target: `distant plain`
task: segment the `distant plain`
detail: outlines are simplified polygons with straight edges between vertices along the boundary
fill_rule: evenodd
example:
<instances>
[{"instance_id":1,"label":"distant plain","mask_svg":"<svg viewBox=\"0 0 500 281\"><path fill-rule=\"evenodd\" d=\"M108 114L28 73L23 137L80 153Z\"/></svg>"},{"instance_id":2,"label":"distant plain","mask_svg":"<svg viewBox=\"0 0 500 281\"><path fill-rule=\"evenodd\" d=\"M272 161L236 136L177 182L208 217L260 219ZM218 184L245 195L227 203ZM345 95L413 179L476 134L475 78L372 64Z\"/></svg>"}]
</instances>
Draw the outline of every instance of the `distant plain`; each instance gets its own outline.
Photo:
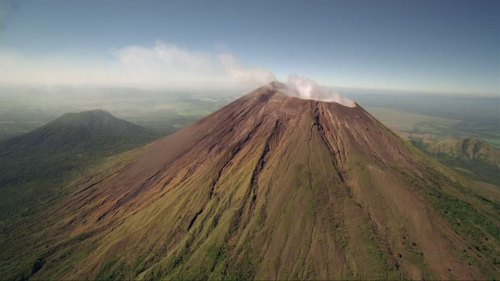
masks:
<instances>
[{"instance_id":1,"label":"distant plain","mask_svg":"<svg viewBox=\"0 0 500 281\"><path fill-rule=\"evenodd\" d=\"M26 133L47 123L68 112L78 112L86 110L100 109L105 110L118 117L165 135L171 133L196 121L236 99L242 93L236 92L171 92L122 88L72 88L52 88L48 89L20 88L0 89L0 97L3 101L0 105L0 140ZM352 98L383 123L406 139L421 139L425 142L439 139L472 137L481 139L500 149L500 97L442 96L423 94L390 94L346 92L345 95Z\"/></svg>"}]
</instances>

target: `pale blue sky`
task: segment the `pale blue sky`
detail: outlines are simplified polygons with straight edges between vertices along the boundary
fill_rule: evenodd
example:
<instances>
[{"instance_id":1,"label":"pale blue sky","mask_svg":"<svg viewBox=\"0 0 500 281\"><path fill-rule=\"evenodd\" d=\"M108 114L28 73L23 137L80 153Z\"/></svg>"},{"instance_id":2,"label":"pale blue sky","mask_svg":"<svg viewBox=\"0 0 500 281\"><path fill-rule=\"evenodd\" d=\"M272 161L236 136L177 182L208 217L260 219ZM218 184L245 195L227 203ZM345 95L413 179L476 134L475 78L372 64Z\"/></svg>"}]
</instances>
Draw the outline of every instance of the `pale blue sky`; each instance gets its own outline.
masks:
<instances>
[{"instance_id":1,"label":"pale blue sky","mask_svg":"<svg viewBox=\"0 0 500 281\"><path fill-rule=\"evenodd\" d=\"M0 50L7 54L10 72L45 67L50 70L86 67L86 71L75 73L89 80L97 79L90 74L80 75L97 64L104 77L111 71L119 72L112 65L116 63L116 52L134 45L142 48L141 54L156 47L155 54L164 50L164 44L170 53L172 46L184 56L179 63L208 56L211 63L204 63L202 68L219 67L218 55L231 54L237 62L221 67L221 74L207 82L215 87L222 76L236 69L247 74L247 68L269 71L281 79L292 73L311 78L329 86L465 93L470 94L499 94L500 0L462 1L455 0L419 1L318 1L140 1L110 0L102 1L34 0L18 1L0 0L1 8ZM196 62L181 79L186 79L196 71ZM57 73L50 77L37 79L56 79ZM153 69L164 71L168 66ZM115 77L112 83L123 81ZM12 76L12 80L25 81Z\"/></svg>"}]
</instances>

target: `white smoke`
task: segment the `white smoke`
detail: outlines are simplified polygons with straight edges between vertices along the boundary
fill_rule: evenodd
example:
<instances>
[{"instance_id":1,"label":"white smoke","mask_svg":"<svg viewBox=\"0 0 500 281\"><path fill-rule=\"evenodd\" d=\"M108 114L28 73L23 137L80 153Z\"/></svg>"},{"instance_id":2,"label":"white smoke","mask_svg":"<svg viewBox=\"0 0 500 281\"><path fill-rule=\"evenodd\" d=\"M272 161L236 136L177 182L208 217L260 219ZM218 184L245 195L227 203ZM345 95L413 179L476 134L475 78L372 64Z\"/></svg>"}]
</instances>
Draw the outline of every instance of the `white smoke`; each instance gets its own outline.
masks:
<instances>
[{"instance_id":1,"label":"white smoke","mask_svg":"<svg viewBox=\"0 0 500 281\"><path fill-rule=\"evenodd\" d=\"M292 96L303 99L311 100L315 100L327 102L333 102L338 103L347 107L355 107L356 103L348 98L344 97L338 93L330 90L317 84L315 81L305 78L300 77L296 75L290 75L288 78L286 94Z\"/></svg>"}]
</instances>

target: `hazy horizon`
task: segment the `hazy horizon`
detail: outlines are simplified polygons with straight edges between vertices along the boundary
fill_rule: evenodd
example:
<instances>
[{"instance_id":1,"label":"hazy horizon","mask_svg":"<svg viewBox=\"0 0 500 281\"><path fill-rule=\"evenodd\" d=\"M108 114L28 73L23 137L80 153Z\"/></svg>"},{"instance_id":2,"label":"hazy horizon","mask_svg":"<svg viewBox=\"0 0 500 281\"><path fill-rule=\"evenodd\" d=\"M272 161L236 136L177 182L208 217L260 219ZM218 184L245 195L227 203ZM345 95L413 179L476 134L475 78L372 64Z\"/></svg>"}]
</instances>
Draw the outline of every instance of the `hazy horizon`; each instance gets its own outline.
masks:
<instances>
[{"instance_id":1,"label":"hazy horizon","mask_svg":"<svg viewBox=\"0 0 500 281\"><path fill-rule=\"evenodd\" d=\"M322 85L338 89L393 92L408 94L421 93L499 96L498 47L500 43L500 20L497 16L500 6L499 1L316 1L312 3L301 1L263 1L243 2L213 1L207 2L127 1L85 2L45 0L41 1L7 1L0 3L0 85L7 87L99 87L202 91L247 91L273 80L285 81L289 75L294 74L314 80Z\"/></svg>"}]
</instances>

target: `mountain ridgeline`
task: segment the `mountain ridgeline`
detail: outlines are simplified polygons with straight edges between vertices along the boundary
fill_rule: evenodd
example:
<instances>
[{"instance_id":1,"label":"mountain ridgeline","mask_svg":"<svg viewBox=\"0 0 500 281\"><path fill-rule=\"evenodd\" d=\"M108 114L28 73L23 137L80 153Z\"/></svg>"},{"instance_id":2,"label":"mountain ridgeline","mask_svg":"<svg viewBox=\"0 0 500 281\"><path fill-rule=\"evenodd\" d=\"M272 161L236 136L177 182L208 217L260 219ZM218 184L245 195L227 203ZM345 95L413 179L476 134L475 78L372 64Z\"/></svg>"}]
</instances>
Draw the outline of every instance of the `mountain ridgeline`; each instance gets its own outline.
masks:
<instances>
[{"instance_id":1,"label":"mountain ridgeline","mask_svg":"<svg viewBox=\"0 0 500 281\"><path fill-rule=\"evenodd\" d=\"M496 148L481 140L473 138L466 138L464 139L447 139L426 143L416 140L411 141L413 144L432 156L438 159L445 164L456 169L474 179L490 183L500 187L500 149Z\"/></svg>"},{"instance_id":2,"label":"mountain ridgeline","mask_svg":"<svg viewBox=\"0 0 500 281\"><path fill-rule=\"evenodd\" d=\"M147 129L117 118L104 111L97 110L78 113L68 113L45 125L26 134L0 142L0 211L0 221L13 215L23 216L27 210L29 214L36 209L41 201L54 198L57 189L63 182L83 174L91 166L97 163L106 157L143 145L154 140L158 136Z\"/></svg>"},{"instance_id":3,"label":"mountain ridgeline","mask_svg":"<svg viewBox=\"0 0 500 281\"><path fill-rule=\"evenodd\" d=\"M35 223L25 226L23 240L34 241L21 250L12 243L2 245L0 274L9 278L58 279L316 279L481 279L499 277L500 238L498 216L500 197L498 189L468 179L427 156L389 130L358 105L351 108L339 104L298 99L283 94L285 85L274 82L246 95L193 125L142 148L140 152L96 174L82 178L72 185L74 192L64 198ZM7 236L5 241L11 242L20 239Z\"/></svg>"},{"instance_id":4,"label":"mountain ridgeline","mask_svg":"<svg viewBox=\"0 0 500 281\"><path fill-rule=\"evenodd\" d=\"M47 176L51 176L53 172L61 174L62 170L71 169L76 165L67 162L83 160L94 155L110 155L153 141L155 134L144 128L117 118L107 112L99 110L95 110L78 113L68 113L45 125L27 134L0 142L0 168L4 172L0 179L0 188L10 183L25 180L29 180L31 176L36 176L36 170L47 168ZM24 166L26 169L18 169L14 166ZM9 175L10 171L17 174Z\"/></svg>"},{"instance_id":5,"label":"mountain ridgeline","mask_svg":"<svg viewBox=\"0 0 500 281\"><path fill-rule=\"evenodd\" d=\"M36 150L53 151L64 149L70 149L90 147L105 150L115 147L117 151L144 142L144 140L152 137L153 135L149 130L129 122L115 117L106 111L98 110L94 110L77 113L67 113L44 126L24 135L7 140L2 143L2 152L7 155L16 151Z\"/></svg>"}]
</instances>

